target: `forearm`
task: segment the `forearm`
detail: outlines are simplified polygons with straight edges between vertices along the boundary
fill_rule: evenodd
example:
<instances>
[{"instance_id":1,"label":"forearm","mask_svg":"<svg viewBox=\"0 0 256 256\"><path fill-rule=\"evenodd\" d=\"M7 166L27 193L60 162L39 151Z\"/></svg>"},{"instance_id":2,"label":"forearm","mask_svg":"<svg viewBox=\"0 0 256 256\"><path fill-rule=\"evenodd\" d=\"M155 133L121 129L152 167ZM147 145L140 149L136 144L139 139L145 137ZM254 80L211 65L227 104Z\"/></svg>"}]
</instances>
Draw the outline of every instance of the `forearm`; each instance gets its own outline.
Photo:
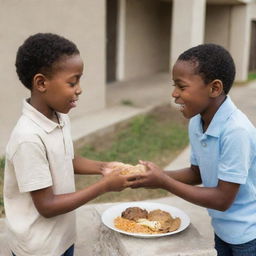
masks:
<instances>
[{"instance_id":1,"label":"forearm","mask_svg":"<svg viewBox=\"0 0 256 256\"><path fill-rule=\"evenodd\" d=\"M88 187L83 189L76 192L57 195L54 192L52 186L33 191L30 192L34 203L36 208L41 215L47 218L53 217L62 214L69 212L77 208L104 193L111 191L120 191L128 187L132 186L135 181L136 176L128 175L127 176L121 175L117 172L113 172L104 176L104 177L94 184Z\"/></svg>"},{"instance_id":2,"label":"forearm","mask_svg":"<svg viewBox=\"0 0 256 256\"><path fill-rule=\"evenodd\" d=\"M51 194L49 193L50 196L45 195L46 200L42 201L44 202L39 205L36 205L37 208L41 215L47 218L53 217L62 214L72 211L100 195L108 191L108 189L106 183L105 184L103 180L100 180L100 181L88 187L76 192L58 195Z\"/></svg>"},{"instance_id":3,"label":"forearm","mask_svg":"<svg viewBox=\"0 0 256 256\"><path fill-rule=\"evenodd\" d=\"M73 161L74 171L75 174L102 174L102 169L105 166L106 162L99 161L93 160L88 159L83 157L77 156L76 156Z\"/></svg>"},{"instance_id":4,"label":"forearm","mask_svg":"<svg viewBox=\"0 0 256 256\"><path fill-rule=\"evenodd\" d=\"M201 177L199 171L193 169L193 167L188 167L183 169L172 171L165 171L165 175L166 174L170 177L174 179L183 183L193 185L197 185L202 183L201 181Z\"/></svg>"},{"instance_id":5,"label":"forearm","mask_svg":"<svg viewBox=\"0 0 256 256\"><path fill-rule=\"evenodd\" d=\"M194 204L204 207L214 209L221 211L224 211L229 208L234 199L234 196L228 194L228 191L226 191L217 186L218 187L210 187L208 188L189 185L178 181L171 178L167 178L163 183L162 188L167 190L176 195Z\"/></svg>"}]
</instances>

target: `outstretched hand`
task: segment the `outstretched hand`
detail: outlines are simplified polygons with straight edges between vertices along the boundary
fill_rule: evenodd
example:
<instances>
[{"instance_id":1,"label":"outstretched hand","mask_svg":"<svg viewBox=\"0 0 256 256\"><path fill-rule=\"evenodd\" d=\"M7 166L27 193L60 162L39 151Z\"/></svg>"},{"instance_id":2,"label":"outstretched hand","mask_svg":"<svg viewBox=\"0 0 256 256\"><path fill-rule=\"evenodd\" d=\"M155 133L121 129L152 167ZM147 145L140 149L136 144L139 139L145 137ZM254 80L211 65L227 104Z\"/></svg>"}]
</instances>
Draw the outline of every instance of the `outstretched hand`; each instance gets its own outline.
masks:
<instances>
[{"instance_id":1,"label":"outstretched hand","mask_svg":"<svg viewBox=\"0 0 256 256\"><path fill-rule=\"evenodd\" d=\"M120 191L128 187L132 187L136 179L137 175L121 175L119 171L112 171L104 174L103 181L105 182L107 191Z\"/></svg>"},{"instance_id":2,"label":"outstretched hand","mask_svg":"<svg viewBox=\"0 0 256 256\"><path fill-rule=\"evenodd\" d=\"M136 175L134 178L136 179L134 180L133 181L131 187L134 188L144 187L149 188L164 188L165 181L167 177L167 176L162 169L155 164L151 162L147 161L140 161L140 163L146 166L147 170L147 172L143 174Z\"/></svg>"},{"instance_id":3,"label":"outstretched hand","mask_svg":"<svg viewBox=\"0 0 256 256\"><path fill-rule=\"evenodd\" d=\"M117 166L121 166L119 165L123 163L115 161L114 161L112 162L106 162L104 166L101 171L102 171L102 175L105 176L108 174L113 173Z\"/></svg>"},{"instance_id":4,"label":"outstretched hand","mask_svg":"<svg viewBox=\"0 0 256 256\"><path fill-rule=\"evenodd\" d=\"M106 163L102 169L102 173L104 177L103 179L107 184L107 191L120 191L128 187L135 188L143 187L150 188L165 188L165 181L168 177L160 167L153 163L148 161L138 161L145 166L147 170L146 173L130 175L121 175L119 170L117 168L123 163L117 162L110 162Z\"/></svg>"}]
</instances>

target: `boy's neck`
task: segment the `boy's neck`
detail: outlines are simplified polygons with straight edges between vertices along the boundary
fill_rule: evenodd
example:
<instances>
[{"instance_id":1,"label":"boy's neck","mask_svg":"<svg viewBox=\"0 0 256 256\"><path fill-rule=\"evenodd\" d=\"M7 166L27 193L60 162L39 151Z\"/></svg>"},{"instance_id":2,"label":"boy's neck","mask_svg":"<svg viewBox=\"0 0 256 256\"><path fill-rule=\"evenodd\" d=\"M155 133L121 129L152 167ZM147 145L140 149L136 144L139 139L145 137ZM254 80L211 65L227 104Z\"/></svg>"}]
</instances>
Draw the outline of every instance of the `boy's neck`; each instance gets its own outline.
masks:
<instances>
[{"instance_id":1,"label":"boy's neck","mask_svg":"<svg viewBox=\"0 0 256 256\"><path fill-rule=\"evenodd\" d=\"M46 108L44 104L41 104L41 102L37 100L32 97L28 99L28 103L32 106L38 111L41 113L49 119L54 122L59 123L59 120L57 114L55 110L50 110L50 108Z\"/></svg>"},{"instance_id":2,"label":"boy's neck","mask_svg":"<svg viewBox=\"0 0 256 256\"><path fill-rule=\"evenodd\" d=\"M211 107L208 111L207 114L203 115L201 113L202 124L203 132L205 132L209 126L215 114L226 99L228 97L225 95L221 95L212 102L212 106Z\"/></svg>"}]
</instances>

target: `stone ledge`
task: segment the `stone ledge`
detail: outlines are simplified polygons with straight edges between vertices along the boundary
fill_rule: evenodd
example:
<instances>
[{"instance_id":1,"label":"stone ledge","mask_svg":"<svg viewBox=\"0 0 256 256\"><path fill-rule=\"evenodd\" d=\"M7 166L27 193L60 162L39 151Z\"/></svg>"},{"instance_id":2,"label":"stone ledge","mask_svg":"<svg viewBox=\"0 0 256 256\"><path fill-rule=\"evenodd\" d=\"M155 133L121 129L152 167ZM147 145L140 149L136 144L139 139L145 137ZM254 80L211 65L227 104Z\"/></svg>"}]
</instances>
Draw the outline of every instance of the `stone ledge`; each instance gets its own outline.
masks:
<instances>
[{"instance_id":1,"label":"stone ledge","mask_svg":"<svg viewBox=\"0 0 256 256\"><path fill-rule=\"evenodd\" d=\"M159 255L164 256L216 256L216 252L214 248L213 233L210 223L210 219L205 209L191 204L177 197L173 196L150 201L167 204L179 208L184 211L190 216L191 222L190 226L185 230L177 234L169 236L158 238L149 239L145 238L137 238L121 234L111 230L104 226L101 222L100 216L106 209L116 204L92 204L81 207L77 210L78 216L77 222L78 234L78 238L76 246L76 256L82 256L86 255L91 256L102 256L114 255L121 256L136 256L140 255L151 256ZM94 213L94 217L91 217L91 222L84 218L85 215L89 216L91 211L95 211L99 214ZM97 252L94 248L97 247Z\"/></svg>"},{"instance_id":2,"label":"stone ledge","mask_svg":"<svg viewBox=\"0 0 256 256\"><path fill-rule=\"evenodd\" d=\"M172 196L149 201L167 204L179 208L188 214L191 220L189 227L185 230L176 234L159 238L137 238L121 234L111 230L103 225L101 221L101 215L107 208L119 203L92 204L88 204L77 209L77 241L75 245L75 256L136 256L140 255L147 256L154 256L158 255L163 256L216 256L216 252L214 248L213 235L213 231L210 224L210 219L205 209L191 204L175 196ZM0 219L0 256L9 256L4 235L4 219Z\"/></svg>"}]
</instances>

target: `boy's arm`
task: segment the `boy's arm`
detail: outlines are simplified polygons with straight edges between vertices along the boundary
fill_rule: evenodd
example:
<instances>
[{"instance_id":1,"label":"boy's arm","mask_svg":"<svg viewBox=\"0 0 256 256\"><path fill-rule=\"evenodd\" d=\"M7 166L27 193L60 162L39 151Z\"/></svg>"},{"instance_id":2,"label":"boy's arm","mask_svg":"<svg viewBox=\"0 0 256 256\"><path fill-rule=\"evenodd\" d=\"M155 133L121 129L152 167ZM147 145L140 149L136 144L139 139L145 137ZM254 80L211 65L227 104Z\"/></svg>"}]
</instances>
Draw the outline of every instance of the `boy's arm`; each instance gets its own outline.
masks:
<instances>
[{"instance_id":1,"label":"boy's arm","mask_svg":"<svg viewBox=\"0 0 256 256\"><path fill-rule=\"evenodd\" d=\"M186 184L175 180L170 177L163 182L162 188L167 190L176 195L192 203L208 208L215 209L221 211L225 211L230 207L234 200L239 189L240 185L235 183L227 182L219 180L216 187L199 187Z\"/></svg>"},{"instance_id":2,"label":"boy's arm","mask_svg":"<svg viewBox=\"0 0 256 256\"><path fill-rule=\"evenodd\" d=\"M75 156L73 160L74 173L77 174L102 174L102 169L105 167L106 163L107 162L95 161L97 160L92 160L79 156Z\"/></svg>"},{"instance_id":3,"label":"boy's arm","mask_svg":"<svg viewBox=\"0 0 256 256\"><path fill-rule=\"evenodd\" d=\"M202 183L199 167L194 165L192 165L189 167L178 170L172 171L165 171L166 175L167 175L172 178L183 183L193 185L198 185Z\"/></svg>"},{"instance_id":4,"label":"boy's arm","mask_svg":"<svg viewBox=\"0 0 256 256\"><path fill-rule=\"evenodd\" d=\"M149 170L144 174L137 175L137 180L133 182L132 188L142 187L155 188L160 188L165 189L174 194L190 202L204 207L209 208L215 209L220 211L224 211L228 209L234 200L239 189L240 185L235 183L227 182L220 180L219 181L216 187L208 187L210 188L203 187L193 186L188 182L186 184L181 181L193 181L193 175L189 178L185 178L185 173L191 175L188 169L182 169L183 174L179 176L175 171L173 177L171 172L168 172L169 175L154 164L150 162L144 162Z\"/></svg>"},{"instance_id":5,"label":"boy's arm","mask_svg":"<svg viewBox=\"0 0 256 256\"><path fill-rule=\"evenodd\" d=\"M48 218L52 217L69 212L81 206L89 201L106 192L113 191L119 191L129 186L132 186L134 178L133 176L124 176L120 175L116 172L114 172L105 176L100 180L96 183L88 187L83 189L76 192L64 194L56 195L54 193L52 187L49 187L34 191L30 192L35 206L40 214L45 217Z\"/></svg>"},{"instance_id":6,"label":"boy's arm","mask_svg":"<svg viewBox=\"0 0 256 256\"><path fill-rule=\"evenodd\" d=\"M99 174L104 175L118 162L107 162L92 160L79 156L75 156L75 157L73 160L74 173L77 174Z\"/></svg>"}]
</instances>

